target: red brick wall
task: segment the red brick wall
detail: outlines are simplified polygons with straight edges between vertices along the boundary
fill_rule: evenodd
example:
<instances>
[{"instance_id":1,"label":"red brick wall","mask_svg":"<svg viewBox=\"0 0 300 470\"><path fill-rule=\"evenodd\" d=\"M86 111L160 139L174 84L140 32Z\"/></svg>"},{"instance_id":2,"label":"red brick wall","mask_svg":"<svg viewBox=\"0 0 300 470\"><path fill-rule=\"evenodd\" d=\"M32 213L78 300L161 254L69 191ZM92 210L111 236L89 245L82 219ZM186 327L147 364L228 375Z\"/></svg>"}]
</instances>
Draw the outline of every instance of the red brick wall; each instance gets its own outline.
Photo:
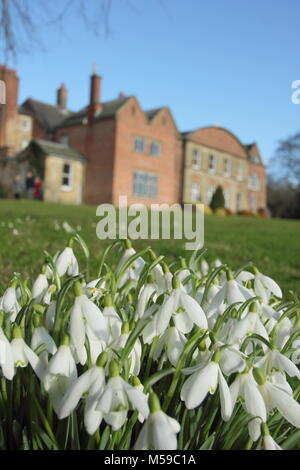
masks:
<instances>
[{"instance_id":1,"label":"red brick wall","mask_svg":"<svg viewBox=\"0 0 300 470\"><path fill-rule=\"evenodd\" d=\"M115 160L113 180L113 203L117 205L119 196L126 195L128 199L128 204L137 203L142 203L148 205L152 203L165 203L172 204L180 201L181 197L180 190L181 184L182 158L181 145L175 124L168 110L164 109L158 113L150 123L148 121L141 109L136 99L132 97L119 111L117 117L117 128L115 154ZM133 174L135 170L152 172L158 174L158 197L155 199L146 199L133 195ZM146 139L146 151L144 154L135 152L134 143L136 135ZM161 155L157 157L147 154L151 140L158 141L161 145ZM135 110L134 115L132 112L133 106Z\"/></svg>"},{"instance_id":2,"label":"red brick wall","mask_svg":"<svg viewBox=\"0 0 300 470\"><path fill-rule=\"evenodd\" d=\"M84 193L84 202L91 204L97 204L112 201L112 186L114 154L115 130L115 122L111 119L95 121L90 125L81 125L59 129L56 133L56 141L58 141L61 135L69 135L69 145L87 157L85 190Z\"/></svg>"}]
</instances>

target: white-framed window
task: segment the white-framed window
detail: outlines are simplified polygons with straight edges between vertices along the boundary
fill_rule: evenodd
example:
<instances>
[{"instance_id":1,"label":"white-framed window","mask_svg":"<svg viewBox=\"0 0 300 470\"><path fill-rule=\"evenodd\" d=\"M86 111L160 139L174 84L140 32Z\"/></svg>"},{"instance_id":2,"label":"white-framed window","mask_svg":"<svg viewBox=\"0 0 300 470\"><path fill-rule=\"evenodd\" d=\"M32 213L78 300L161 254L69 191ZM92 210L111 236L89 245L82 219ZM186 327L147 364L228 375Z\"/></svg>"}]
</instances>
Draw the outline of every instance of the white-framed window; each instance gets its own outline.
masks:
<instances>
[{"instance_id":1,"label":"white-framed window","mask_svg":"<svg viewBox=\"0 0 300 470\"><path fill-rule=\"evenodd\" d=\"M133 174L133 194L140 197L149 198L155 199L158 194L158 177L155 173L151 173L140 171L135 171Z\"/></svg>"},{"instance_id":2,"label":"white-framed window","mask_svg":"<svg viewBox=\"0 0 300 470\"><path fill-rule=\"evenodd\" d=\"M244 168L242 163L240 162L239 161L237 168L237 180L242 181L244 177Z\"/></svg>"},{"instance_id":3,"label":"white-framed window","mask_svg":"<svg viewBox=\"0 0 300 470\"><path fill-rule=\"evenodd\" d=\"M69 163L65 163L63 164L62 173L62 189L65 190L71 190L72 184L72 171L71 164Z\"/></svg>"},{"instance_id":4,"label":"white-framed window","mask_svg":"<svg viewBox=\"0 0 300 470\"><path fill-rule=\"evenodd\" d=\"M232 163L230 159L229 158L225 158L223 164L224 165L223 169L223 173L225 177L230 177L232 172Z\"/></svg>"},{"instance_id":5,"label":"white-framed window","mask_svg":"<svg viewBox=\"0 0 300 470\"><path fill-rule=\"evenodd\" d=\"M238 212L242 210L243 206L242 194L241 193L237 193L236 200L236 211Z\"/></svg>"},{"instance_id":6,"label":"white-framed window","mask_svg":"<svg viewBox=\"0 0 300 470\"><path fill-rule=\"evenodd\" d=\"M209 185L207 189L207 204L209 205L211 203L212 199L214 193L216 188L214 187L216 186L210 185Z\"/></svg>"},{"instance_id":7,"label":"white-framed window","mask_svg":"<svg viewBox=\"0 0 300 470\"><path fill-rule=\"evenodd\" d=\"M211 154L209 155L208 166L208 172L211 173L216 173L217 159L215 154Z\"/></svg>"},{"instance_id":8,"label":"white-framed window","mask_svg":"<svg viewBox=\"0 0 300 470\"><path fill-rule=\"evenodd\" d=\"M150 145L150 155L154 156L159 157L161 153L161 144L159 142L153 141L152 141Z\"/></svg>"},{"instance_id":9,"label":"white-framed window","mask_svg":"<svg viewBox=\"0 0 300 470\"><path fill-rule=\"evenodd\" d=\"M140 136L136 137L135 136L134 148L136 152L140 153L144 153L145 151L145 141L143 137L138 137Z\"/></svg>"},{"instance_id":10,"label":"white-framed window","mask_svg":"<svg viewBox=\"0 0 300 470\"><path fill-rule=\"evenodd\" d=\"M21 121L21 128L23 131L27 131L31 128L30 127L31 122L29 118L22 118Z\"/></svg>"},{"instance_id":11,"label":"white-framed window","mask_svg":"<svg viewBox=\"0 0 300 470\"><path fill-rule=\"evenodd\" d=\"M257 209L257 201L256 194L251 194L250 199L250 206L251 212L256 213Z\"/></svg>"},{"instance_id":12,"label":"white-framed window","mask_svg":"<svg viewBox=\"0 0 300 470\"><path fill-rule=\"evenodd\" d=\"M231 196L230 189L224 189L223 191L225 202L225 207L226 209L230 209Z\"/></svg>"},{"instance_id":13,"label":"white-framed window","mask_svg":"<svg viewBox=\"0 0 300 470\"><path fill-rule=\"evenodd\" d=\"M199 202L201 199L201 192L200 183L196 182L192 182L191 187L191 202Z\"/></svg>"},{"instance_id":14,"label":"white-framed window","mask_svg":"<svg viewBox=\"0 0 300 470\"><path fill-rule=\"evenodd\" d=\"M194 148L192 152L192 168L196 170L199 170L201 167L201 153L199 149L195 148Z\"/></svg>"},{"instance_id":15,"label":"white-framed window","mask_svg":"<svg viewBox=\"0 0 300 470\"><path fill-rule=\"evenodd\" d=\"M249 188L253 190L259 190L260 187L260 183L259 178L256 172L254 172L250 175L249 182Z\"/></svg>"},{"instance_id":16,"label":"white-framed window","mask_svg":"<svg viewBox=\"0 0 300 470\"><path fill-rule=\"evenodd\" d=\"M60 143L65 145L69 145L69 135L65 134L61 135L59 139Z\"/></svg>"}]
</instances>

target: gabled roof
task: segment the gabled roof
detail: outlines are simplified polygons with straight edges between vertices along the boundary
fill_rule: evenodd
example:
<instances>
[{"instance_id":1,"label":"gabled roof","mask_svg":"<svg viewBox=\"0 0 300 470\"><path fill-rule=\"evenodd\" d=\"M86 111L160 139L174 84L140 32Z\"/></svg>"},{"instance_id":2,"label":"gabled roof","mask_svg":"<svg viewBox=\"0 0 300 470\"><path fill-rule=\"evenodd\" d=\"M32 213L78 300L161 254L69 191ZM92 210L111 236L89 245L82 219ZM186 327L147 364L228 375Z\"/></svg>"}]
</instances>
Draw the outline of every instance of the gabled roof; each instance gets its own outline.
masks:
<instances>
[{"instance_id":1,"label":"gabled roof","mask_svg":"<svg viewBox=\"0 0 300 470\"><path fill-rule=\"evenodd\" d=\"M44 156L49 155L76 160L85 161L87 158L74 149L65 144L48 141L39 139L35 139L30 142L27 148L20 152L17 157L21 159L25 157L30 150L31 149L41 152Z\"/></svg>"},{"instance_id":2,"label":"gabled roof","mask_svg":"<svg viewBox=\"0 0 300 470\"><path fill-rule=\"evenodd\" d=\"M51 105L31 98L28 98L19 108L19 112L33 116L39 123L42 127L49 131L53 130L57 126L64 120L69 116L73 114L73 112L69 110L64 110L56 106Z\"/></svg>"},{"instance_id":3,"label":"gabled roof","mask_svg":"<svg viewBox=\"0 0 300 470\"><path fill-rule=\"evenodd\" d=\"M164 109L165 108L162 107L153 109L145 111L144 112L144 113L149 121L151 121L160 111Z\"/></svg>"},{"instance_id":4,"label":"gabled roof","mask_svg":"<svg viewBox=\"0 0 300 470\"><path fill-rule=\"evenodd\" d=\"M118 98L117 99L101 103L101 110L96 114L95 119L96 121L102 119L113 118L119 109L128 101L133 97L131 96L124 97ZM66 118L55 127L65 127L83 124L83 120L87 117L88 109L88 105L79 111Z\"/></svg>"}]
</instances>

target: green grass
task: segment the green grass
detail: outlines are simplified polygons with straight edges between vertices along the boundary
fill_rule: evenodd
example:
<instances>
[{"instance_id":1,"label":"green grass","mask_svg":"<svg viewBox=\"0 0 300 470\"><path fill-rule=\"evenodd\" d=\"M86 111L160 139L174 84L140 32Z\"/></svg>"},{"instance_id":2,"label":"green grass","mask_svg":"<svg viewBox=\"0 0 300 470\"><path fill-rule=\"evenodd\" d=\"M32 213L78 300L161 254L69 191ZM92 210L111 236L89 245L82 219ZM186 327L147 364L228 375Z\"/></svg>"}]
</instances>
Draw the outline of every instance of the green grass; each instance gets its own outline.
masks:
<instances>
[{"instance_id":1,"label":"green grass","mask_svg":"<svg viewBox=\"0 0 300 470\"><path fill-rule=\"evenodd\" d=\"M55 221L61 223L65 220L74 227L79 225L83 228L80 233L89 246L93 259L91 270L95 275L100 257L108 242L97 239L96 232L96 225L98 221L96 214L96 206L67 206L30 201L1 200L0 202L0 283L3 287L11 277L14 272L19 272L24 276L31 277L37 274L44 258L43 251L47 250L51 255L63 248L69 236L64 230L57 231L54 227ZM287 220L273 219L269 220L236 216L228 217L206 216L205 221L205 246L208 250L206 256L207 260L212 260L218 257L225 263L236 269L251 261L256 264L262 272L271 276L280 284L285 291L290 290L300 293L300 222ZM164 255L169 259L189 255L185 250L183 241L175 240L164 240L158 241L144 240L133 243L135 247L140 248L150 245L158 253ZM13 230L8 224L13 224L18 231L18 235L12 235ZM30 216L30 220L25 220L26 216ZM79 259L83 260L80 254Z\"/></svg>"}]
</instances>

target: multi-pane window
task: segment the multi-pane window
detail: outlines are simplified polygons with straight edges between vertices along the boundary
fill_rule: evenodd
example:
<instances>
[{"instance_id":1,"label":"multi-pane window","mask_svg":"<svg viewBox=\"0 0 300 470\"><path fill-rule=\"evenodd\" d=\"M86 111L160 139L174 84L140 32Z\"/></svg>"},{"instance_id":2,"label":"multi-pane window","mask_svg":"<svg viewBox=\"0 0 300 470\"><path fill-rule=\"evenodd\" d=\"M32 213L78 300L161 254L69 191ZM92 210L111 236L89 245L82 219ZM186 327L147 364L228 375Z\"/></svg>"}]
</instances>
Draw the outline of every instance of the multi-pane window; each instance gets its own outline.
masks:
<instances>
[{"instance_id":1,"label":"multi-pane window","mask_svg":"<svg viewBox=\"0 0 300 470\"><path fill-rule=\"evenodd\" d=\"M257 209L257 199L255 194L251 194L250 200L250 204L251 210L253 213L256 213Z\"/></svg>"},{"instance_id":2,"label":"multi-pane window","mask_svg":"<svg viewBox=\"0 0 300 470\"><path fill-rule=\"evenodd\" d=\"M140 153L144 153L145 149L145 143L144 138L140 137L136 137L134 147L136 152Z\"/></svg>"},{"instance_id":3,"label":"multi-pane window","mask_svg":"<svg viewBox=\"0 0 300 470\"><path fill-rule=\"evenodd\" d=\"M192 168L195 169L200 169L201 165L201 155L200 150L195 148L192 153Z\"/></svg>"},{"instance_id":4,"label":"multi-pane window","mask_svg":"<svg viewBox=\"0 0 300 470\"><path fill-rule=\"evenodd\" d=\"M208 167L208 171L211 173L215 173L216 171L216 155L214 154L210 154L209 156Z\"/></svg>"},{"instance_id":5,"label":"multi-pane window","mask_svg":"<svg viewBox=\"0 0 300 470\"><path fill-rule=\"evenodd\" d=\"M59 141L60 139L60 143L65 145L69 145L69 136L67 134L63 134L62 136L61 134Z\"/></svg>"},{"instance_id":6,"label":"multi-pane window","mask_svg":"<svg viewBox=\"0 0 300 470\"><path fill-rule=\"evenodd\" d=\"M237 178L239 181L243 180L244 174L243 164L240 162L239 164L238 162L237 173Z\"/></svg>"},{"instance_id":7,"label":"multi-pane window","mask_svg":"<svg viewBox=\"0 0 300 470\"><path fill-rule=\"evenodd\" d=\"M242 210L242 195L241 193L237 193L236 200L236 211L238 212Z\"/></svg>"},{"instance_id":8,"label":"multi-pane window","mask_svg":"<svg viewBox=\"0 0 300 470\"><path fill-rule=\"evenodd\" d=\"M147 172L135 171L133 175L133 194L140 197L151 198L156 198L158 194L158 177L156 174Z\"/></svg>"},{"instance_id":9,"label":"multi-pane window","mask_svg":"<svg viewBox=\"0 0 300 470\"><path fill-rule=\"evenodd\" d=\"M201 197L200 184L196 182L192 182L191 187L191 202L197 202L201 200Z\"/></svg>"},{"instance_id":10,"label":"multi-pane window","mask_svg":"<svg viewBox=\"0 0 300 470\"><path fill-rule=\"evenodd\" d=\"M69 163L65 163L63 166L62 177L62 186L65 188L71 188L71 166Z\"/></svg>"},{"instance_id":11,"label":"multi-pane window","mask_svg":"<svg viewBox=\"0 0 300 470\"><path fill-rule=\"evenodd\" d=\"M224 189L226 190L223 190L225 202L225 208L228 209L230 208L230 201L231 203L230 196L230 190L228 189Z\"/></svg>"},{"instance_id":12,"label":"multi-pane window","mask_svg":"<svg viewBox=\"0 0 300 470\"><path fill-rule=\"evenodd\" d=\"M161 147L160 143L153 141L150 145L150 155L154 156L159 157L161 152Z\"/></svg>"},{"instance_id":13,"label":"multi-pane window","mask_svg":"<svg viewBox=\"0 0 300 470\"><path fill-rule=\"evenodd\" d=\"M207 191L207 204L209 205L211 202L213 195L215 191L215 186L210 186L212 185L208 186Z\"/></svg>"},{"instance_id":14,"label":"multi-pane window","mask_svg":"<svg viewBox=\"0 0 300 470\"><path fill-rule=\"evenodd\" d=\"M251 174L249 181L249 188L253 190L259 190L260 184L258 175L255 172Z\"/></svg>"},{"instance_id":15,"label":"multi-pane window","mask_svg":"<svg viewBox=\"0 0 300 470\"><path fill-rule=\"evenodd\" d=\"M224 161L224 165L223 172L225 177L230 177L231 175L231 168L232 168L231 164L231 160L227 158L225 158Z\"/></svg>"}]
</instances>

